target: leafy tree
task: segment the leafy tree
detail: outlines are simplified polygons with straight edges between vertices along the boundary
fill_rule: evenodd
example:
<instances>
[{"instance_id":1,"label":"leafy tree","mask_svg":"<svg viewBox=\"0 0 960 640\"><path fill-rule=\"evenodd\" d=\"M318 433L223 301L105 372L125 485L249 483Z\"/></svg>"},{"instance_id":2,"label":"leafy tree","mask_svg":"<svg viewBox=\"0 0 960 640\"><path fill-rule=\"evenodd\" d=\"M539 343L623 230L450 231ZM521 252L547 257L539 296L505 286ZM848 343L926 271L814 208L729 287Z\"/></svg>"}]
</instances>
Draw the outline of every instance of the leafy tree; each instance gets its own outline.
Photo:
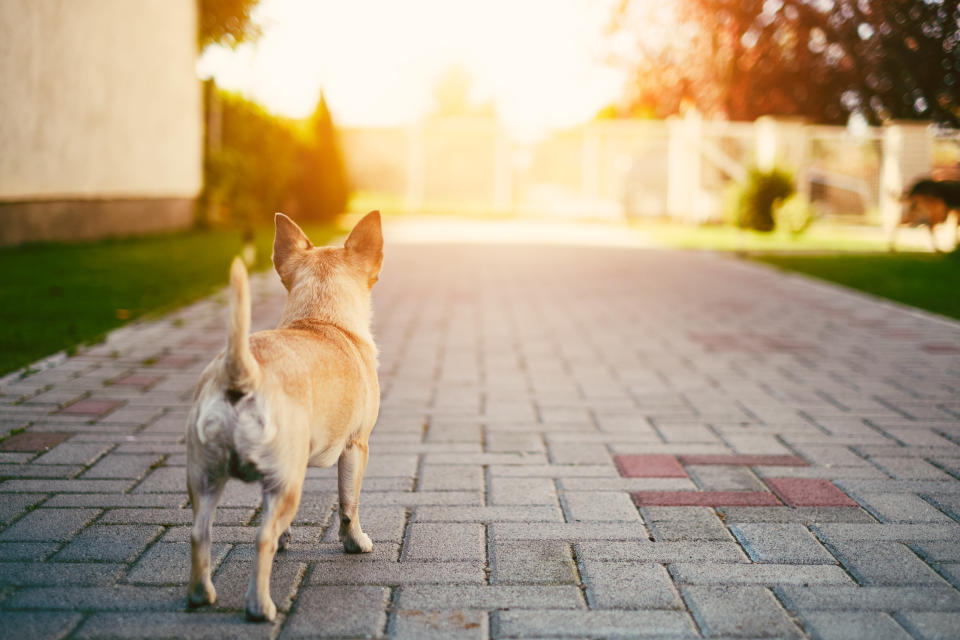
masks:
<instances>
[{"instance_id":1,"label":"leafy tree","mask_svg":"<svg viewBox=\"0 0 960 640\"><path fill-rule=\"evenodd\" d=\"M336 130L322 93L316 108L308 123L308 143L300 147L298 154L298 177L295 191L298 202L299 214L306 219L321 221L331 220L345 211L349 196L348 180Z\"/></svg>"},{"instance_id":2,"label":"leafy tree","mask_svg":"<svg viewBox=\"0 0 960 640\"><path fill-rule=\"evenodd\" d=\"M681 2L622 0L615 14L611 31L613 42L620 45L615 58L632 69L635 78L627 100L629 112L649 112L660 117L679 111L684 103L693 105L706 114L751 120L761 115L796 115L820 122L843 123L854 112L875 123L894 118L929 119L960 126L960 12L957 0L685 0Z\"/></svg>"},{"instance_id":3,"label":"leafy tree","mask_svg":"<svg viewBox=\"0 0 960 640\"><path fill-rule=\"evenodd\" d=\"M260 28L251 20L251 15L259 0L197 0L198 14L198 46L201 51L211 44L218 44L234 48L242 42L255 40L260 34Z\"/></svg>"},{"instance_id":4,"label":"leafy tree","mask_svg":"<svg viewBox=\"0 0 960 640\"><path fill-rule=\"evenodd\" d=\"M313 117L305 123L277 117L259 105L238 95L214 89L206 92L208 110L214 102L220 113L220 140L216 147L208 147L205 159L204 189L197 206L200 224L230 224L247 228L270 221L274 211L283 211L299 219L329 222L345 210L349 194L349 185L332 120L322 97Z\"/></svg>"}]
</instances>

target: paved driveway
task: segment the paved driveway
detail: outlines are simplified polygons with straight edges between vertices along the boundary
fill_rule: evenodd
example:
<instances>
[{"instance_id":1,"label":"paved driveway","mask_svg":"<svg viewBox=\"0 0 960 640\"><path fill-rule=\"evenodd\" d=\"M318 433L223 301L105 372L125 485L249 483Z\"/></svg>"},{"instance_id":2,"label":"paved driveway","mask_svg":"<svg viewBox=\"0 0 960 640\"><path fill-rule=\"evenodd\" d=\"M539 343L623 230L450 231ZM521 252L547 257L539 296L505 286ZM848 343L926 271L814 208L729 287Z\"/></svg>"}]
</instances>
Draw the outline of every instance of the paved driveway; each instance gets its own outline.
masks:
<instances>
[{"instance_id":1,"label":"paved driveway","mask_svg":"<svg viewBox=\"0 0 960 640\"><path fill-rule=\"evenodd\" d=\"M947 638L960 633L960 325L733 259L706 254L614 248L407 244L388 246L384 277L374 291L384 400L361 500L361 519L376 545L371 556L344 556L336 540L334 471L311 469L290 550L277 556L272 587L281 614L275 626L243 623L242 604L258 517L257 487L231 483L222 503L214 536L215 579L221 601L208 611L184 612L190 515L184 484L183 421L194 381L224 340L223 297L204 301L164 318L115 331L106 343L0 387L0 424L9 437L0 443L0 637L209 637L386 636L400 638L572 637L686 637ZM269 328L278 318L284 295L274 274L254 279L255 325Z\"/></svg>"}]
</instances>

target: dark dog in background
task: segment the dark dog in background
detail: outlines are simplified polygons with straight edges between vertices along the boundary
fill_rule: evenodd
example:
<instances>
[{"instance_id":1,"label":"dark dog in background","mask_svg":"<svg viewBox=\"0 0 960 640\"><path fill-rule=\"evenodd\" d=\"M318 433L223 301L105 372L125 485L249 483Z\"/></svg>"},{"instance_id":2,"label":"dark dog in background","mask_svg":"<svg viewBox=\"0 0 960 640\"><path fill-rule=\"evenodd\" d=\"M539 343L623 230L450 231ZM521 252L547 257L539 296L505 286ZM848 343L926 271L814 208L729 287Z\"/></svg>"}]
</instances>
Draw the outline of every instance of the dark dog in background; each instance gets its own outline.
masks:
<instances>
[{"instance_id":1,"label":"dark dog in background","mask_svg":"<svg viewBox=\"0 0 960 640\"><path fill-rule=\"evenodd\" d=\"M930 179L921 179L914 183L908 192L901 199L903 206L899 223L894 227L890 240L890 249L893 250L897 227L904 225L913 227L924 226L928 228L934 250L939 252L936 242L935 229L939 224L945 223L950 213L955 212L960 217L960 181L951 180L937 181Z\"/></svg>"}]
</instances>

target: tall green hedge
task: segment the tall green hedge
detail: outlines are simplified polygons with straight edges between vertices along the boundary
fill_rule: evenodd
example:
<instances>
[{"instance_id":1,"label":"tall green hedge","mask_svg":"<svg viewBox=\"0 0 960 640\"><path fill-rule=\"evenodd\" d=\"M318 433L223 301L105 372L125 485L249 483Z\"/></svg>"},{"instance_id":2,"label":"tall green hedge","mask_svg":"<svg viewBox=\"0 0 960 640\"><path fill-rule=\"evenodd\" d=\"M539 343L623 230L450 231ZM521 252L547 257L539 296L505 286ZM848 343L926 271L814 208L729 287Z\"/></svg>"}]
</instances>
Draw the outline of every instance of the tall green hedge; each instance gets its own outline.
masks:
<instances>
[{"instance_id":1,"label":"tall green hedge","mask_svg":"<svg viewBox=\"0 0 960 640\"><path fill-rule=\"evenodd\" d=\"M349 184L334 125L322 96L313 115L304 122L277 117L259 105L240 96L210 87L205 93L208 131L204 167L204 189L198 204L198 220L201 225L228 224L234 226L249 227L270 221L274 212L282 211L299 220L318 222L330 221L345 211L349 195Z\"/></svg>"}]
</instances>

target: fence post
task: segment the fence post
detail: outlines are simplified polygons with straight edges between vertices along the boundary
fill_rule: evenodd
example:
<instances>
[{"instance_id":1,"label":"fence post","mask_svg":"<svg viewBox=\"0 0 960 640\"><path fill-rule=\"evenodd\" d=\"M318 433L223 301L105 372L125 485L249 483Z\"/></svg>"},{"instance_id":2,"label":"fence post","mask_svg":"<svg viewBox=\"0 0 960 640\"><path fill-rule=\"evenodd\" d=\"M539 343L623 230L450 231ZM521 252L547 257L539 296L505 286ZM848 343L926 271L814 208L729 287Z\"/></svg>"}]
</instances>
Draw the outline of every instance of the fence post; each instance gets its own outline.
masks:
<instances>
[{"instance_id":1,"label":"fence post","mask_svg":"<svg viewBox=\"0 0 960 640\"><path fill-rule=\"evenodd\" d=\"M701 189L700 145L702 133L702 121L699 113L691 109L683 119L672 117L667 118L668 140L667 209L669 217L695 220L697 215L697 204Z\"/></svg>"},{"instance_id":2,"label":"fence post","mask_svg":"<svg viewBox=\"0 0 960 640\"><path fill-rule=\"evenodd\" d=\"M879 198L881 215L884 226L888 230L900 222L900 197L907 185L930 172L932 146L927 122L895 121L884 127L882 143L881 181Z\"/></svg>"}]
</instances>

